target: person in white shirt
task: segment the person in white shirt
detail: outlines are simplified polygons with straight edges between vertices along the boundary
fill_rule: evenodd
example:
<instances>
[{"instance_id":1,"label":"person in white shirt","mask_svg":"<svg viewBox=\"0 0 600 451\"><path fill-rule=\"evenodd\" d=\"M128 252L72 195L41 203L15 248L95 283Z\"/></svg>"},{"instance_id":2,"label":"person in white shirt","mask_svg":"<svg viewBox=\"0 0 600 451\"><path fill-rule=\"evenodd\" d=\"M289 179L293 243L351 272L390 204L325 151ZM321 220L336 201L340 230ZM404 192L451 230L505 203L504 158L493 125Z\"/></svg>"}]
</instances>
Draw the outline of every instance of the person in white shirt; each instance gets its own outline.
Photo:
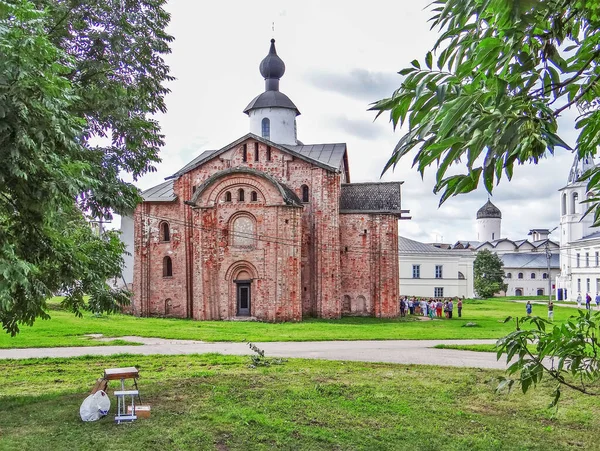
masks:
<instances>
[{"instance_id":1,"label":"person in white shirt","mask_svg":"<svg viewBox=\"0 0 600 451\"><path fill-rule=\"evenodd\" d=\"M576 299L578 308L581 308L582 302L582 298L581 294L578 294L577 298Z\"/></svg>"}]
</instances>

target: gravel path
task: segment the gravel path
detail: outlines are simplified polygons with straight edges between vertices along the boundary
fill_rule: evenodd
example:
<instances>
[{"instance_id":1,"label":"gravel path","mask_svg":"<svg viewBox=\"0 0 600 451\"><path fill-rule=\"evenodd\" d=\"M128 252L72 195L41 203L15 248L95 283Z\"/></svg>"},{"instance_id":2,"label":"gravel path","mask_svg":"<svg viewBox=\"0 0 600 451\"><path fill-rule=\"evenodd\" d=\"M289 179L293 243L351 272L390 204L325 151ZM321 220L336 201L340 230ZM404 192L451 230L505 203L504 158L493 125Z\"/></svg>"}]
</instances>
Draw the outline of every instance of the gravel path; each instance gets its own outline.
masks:
<instances>
[{"instance_id":1,"label":"gravel path","mask_svg":"<svg viewBox=\"0 0 600 451\"><path fill-rule=\"evenodd\" d=\"M497 361L495 353L489 352L479 352L445 349L436 349L432 347L439 344L494 344L496 340L390 340L388 341L332 341L310 342L277 342L255 343L259 348L264 350L267 357L300 358L377 362L500 369L506 369L506 361ZM128 341L144 343L140 346L116 346L8 349L0 350L0 359L15 359L57 357L74 357L88 355L136 354L141 355L180 355L210 353L216 353L236 355L247 355L252 353L246 343L216 342L207 342L136 337L118 337Z\"/></svg>"}]
</instances>

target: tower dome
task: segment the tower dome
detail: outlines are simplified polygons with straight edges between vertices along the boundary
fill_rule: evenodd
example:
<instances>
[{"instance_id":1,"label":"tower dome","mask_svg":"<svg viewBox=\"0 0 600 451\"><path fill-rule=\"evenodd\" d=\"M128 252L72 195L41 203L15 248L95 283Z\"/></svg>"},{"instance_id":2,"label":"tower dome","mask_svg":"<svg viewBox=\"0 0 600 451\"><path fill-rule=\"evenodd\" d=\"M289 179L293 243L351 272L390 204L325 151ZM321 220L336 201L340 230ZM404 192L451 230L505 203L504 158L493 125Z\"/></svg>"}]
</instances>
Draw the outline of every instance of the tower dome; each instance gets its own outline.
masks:
<instances>
[{"instance_id":1,"label":"tower dome","mask_svg":"<svg viewBox=\"0 0 600 451\"><path fill-rule=\"evenodd\" d=\"M282 59L277 55L275 47L275 39L271 39L271 44L270 49L268 54L261 62L259 68L261 74L266 80L270 79L274 79L278 80L284 75L285 71L285 65Z\"/></svg>"},{"instance_id":2,"label":"tower dome","mask_svg":"<svg viewBox=\"0 0 600 451\"><path fill-rule=\"evenodd\" d=\"M477 219L492 218L497 218L501 219L502 217L501 211L489 200L477 211Z\"/></svg>"}]
</instances>

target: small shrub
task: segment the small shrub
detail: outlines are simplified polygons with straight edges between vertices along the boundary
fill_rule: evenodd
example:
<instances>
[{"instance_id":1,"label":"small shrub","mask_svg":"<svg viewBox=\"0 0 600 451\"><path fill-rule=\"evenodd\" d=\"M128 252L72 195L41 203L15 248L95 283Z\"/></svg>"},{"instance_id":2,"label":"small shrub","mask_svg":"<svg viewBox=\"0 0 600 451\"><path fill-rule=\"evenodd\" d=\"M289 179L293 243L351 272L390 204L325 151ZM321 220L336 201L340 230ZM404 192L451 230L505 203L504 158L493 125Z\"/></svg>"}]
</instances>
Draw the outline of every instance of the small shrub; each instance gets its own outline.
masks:
<instances>
[{"instance_id":1,"label":"small shrub","mask_svg":"<svg viewBox=\"0 0 600 451\"><path fill-rule=\"evenodd\" d=\"M254 344L250 342L247 342L251 350L256 353L250 356L251 363L249 364L249 368L256 368L260 366L266 367L272 365L280 365L284 364L288 360L280 358L269 358L265 357L265 352ZM245 338L243 341L246 342Z\"/></svg>"}]
</instances>

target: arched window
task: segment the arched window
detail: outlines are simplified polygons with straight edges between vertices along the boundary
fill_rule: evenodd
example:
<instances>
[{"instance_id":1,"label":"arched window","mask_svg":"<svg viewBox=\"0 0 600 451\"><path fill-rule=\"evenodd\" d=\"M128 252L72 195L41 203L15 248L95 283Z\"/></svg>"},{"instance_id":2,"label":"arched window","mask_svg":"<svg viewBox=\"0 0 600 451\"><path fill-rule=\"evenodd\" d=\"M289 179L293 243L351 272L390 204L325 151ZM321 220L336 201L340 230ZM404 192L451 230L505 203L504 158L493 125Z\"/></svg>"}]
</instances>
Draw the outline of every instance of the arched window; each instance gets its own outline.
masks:
<instances>
[{"instance_id":1,"label":"arched window","mask_svg":"<svg viewBox=\"0 0 600 451\"><path fill-rule=\"evenodd\" d=\"M459 271L458 274L458 279L461 280L465 280L465 277L463 273Z\"/></svg>"},{"instance_id":2,"label":"arched window","mask_svg":"<svg viewBox=\"0 0 600 451\"><path fill-rule=\"evenodd\" d=\"M523 279L523 273L518 273L518 279Z\"/></svg>"},{"instance_id":3,"label":"arched window","mask_svg":"<svg viewBox=\"0 0 600 451\"><path fill-rule=\"evenodd\" d=\"M513 278L512 277L512 272L511 274L510 272L506 274L506 278L509 279Z\"/></svg>"},{"instance_id":4,"label":"arched window","mask_svg":"<svg viewBox=\"0 0 600 451\"><path fill-rule=\"evenodd\" d=\"M166 242L170 241L170 228L168 223L163 221L160 225L160 240Z\"/></svg>"},{"instance_id":5,"label":"arched window","mask_svg":"<svg viewBox=\"0 0 600 451\"><path fill-rule=\"evenodd\" d=\"M232 200L232 196L230 191L227 191L225 194L225 202L231 202Z\"/></svg>"},{"instance_id":6,"label":"arched window","mask_svg":"<svg viewBox=\"0 0 600 451\"><path fill-rule=\"evenodd\" d=\"M307 185L302 185L301 189L302 191L302 202L306 202L305 203L309 202L309 189Z\"/></svg>"},{"instance_id":7,"label":"arched window","mask_svg":"<svg viewBox=\"0 0 600 451\"><path fill-rule=\"evenodd\" d=\"M243 202L245 201L245 195L244 190L240 188L238 191L238 201Z\"/></svg>"},{"instance_id":8,"label":"arched window","mask_svg":"<svg viewBox=\"0 0 600 451\"><path fill-rule=\"evenodd\" d=\"M255 145L254 154L254 161L259 161L259 145L256 141Z\"/></svg>"},{"instance_id":9,"label":"arched window","mask_svg":"<svg viewBox=\"0 0 600 451\"><path fill-rule=\"evenodd\" d=\"M535 279L536 278L536 274L535 273L531 273L531 279Z\"/></svg>"},{"instance_id":10,"label":"arched window","mask_svg":"<svg viewBox=\"0 0 600 451\"><path fill-rule=\"evenodd\" d=\"M256 191L252 191L251 194L251 200L252 202L256 202L258 199L257 193Z\"/></svg>"},{"instance_id":11,"label":"arched window","mask_svg":"<svg viewBox=\"0 0 600 451\"><path fill-rule=\"evenodd\" d=\"M563 193L562 198L561 213L562 215L566 215L567 213L567 197L566 193Z\"/></svg>"},{"instance_id":12,"label":"arched window","mask_svg":"<svg viewBox=\"0 0 600 451\"><path fill-rule=\"evenodd\" d=\"M172 270L172 261L170 257L169 256L165 256L163 260L163 277L170 277L173 275Z\"/></svg>"},{"instance_id":13,"label":"arched window","mask_svg":"<svg viewBox=\"0 0 600 451\"><path fill-rule=\"evenodd\" d=\"M578 193L574 192L576 193L573 193L572 198L571 212L572 214L576 214L577 212L578 206L577 208L578 200Z\"/></svg>"},{"instance_id":14,"label":"arched window","mask_svg":"<svg viewBox=\"0 0 600 451\"><path fill-rule=\"evenodd\" d=\"M231 226L232 238L232 245L238 247L251 247L254 245L255 229L254 220L249 216L241 215L234 218Z\"/></svg>"},{"instance_id":15,"label":"arched window","mask_svg":"<svg viewBox=\"0 0 600 451\"><path fill-rule=\"evenodd\" d=\"M542 276L543 279L547 279L548 278L548 274L547 273L543 273Z\"/></svg>"},{"instance_id":16,"label":"arched window","mask_svg":"<svg viewBox=\"0 0 600 451\"><path fill-rule=\"evenodd\" d=\"M266 139L270 139L270 120L267 118L263 118L261 123L262 127L261 126L262 133L262 137Z\"/></svg>"}]
</instances>

